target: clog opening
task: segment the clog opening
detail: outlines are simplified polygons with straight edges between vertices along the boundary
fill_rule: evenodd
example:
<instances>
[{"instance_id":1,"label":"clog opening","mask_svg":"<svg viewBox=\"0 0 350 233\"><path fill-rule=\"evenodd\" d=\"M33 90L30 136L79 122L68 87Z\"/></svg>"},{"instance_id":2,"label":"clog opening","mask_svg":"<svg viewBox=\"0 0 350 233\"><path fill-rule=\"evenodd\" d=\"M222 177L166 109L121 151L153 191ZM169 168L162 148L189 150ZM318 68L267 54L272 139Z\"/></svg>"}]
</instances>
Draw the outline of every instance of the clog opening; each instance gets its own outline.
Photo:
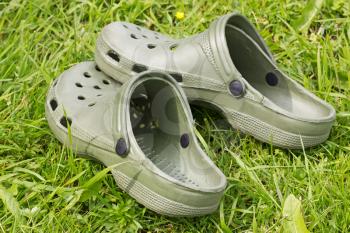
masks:
<instances>
[{"instance_id":1,"label":"clog opening","mask_svg":"<svg viewBox=\"0 0 350 233\"><path fill-rule=\"evenodd\" d=\"M185 112L185 109L178 92L167 81L159 79L146 79L135 88L130 100L130 119L133 133L138 145L148 159L159 169L167 175L188 186L199 188L216 188L224 183L217 169L212 166L204 156L199 156L202 151L198 147L198 143L194 141L195 139L190 130L191 125Z\"/></svg>"},{"instance_id":2,"label":"clog opening","mask_svg":"<svg viewBox=\"0 0 350 233\"><path fill-rule=\"evenodd\" d=\"M238 70L246 81L270 101L277 106L293 115L306 119L316 119L328 117L331 113L329 108L318 100L302 91L282 73L264 53L259 47L259 45L243 31L236 27L228 24L225 31L227 44L233 64Z\"/></svg>"}]
</instances>

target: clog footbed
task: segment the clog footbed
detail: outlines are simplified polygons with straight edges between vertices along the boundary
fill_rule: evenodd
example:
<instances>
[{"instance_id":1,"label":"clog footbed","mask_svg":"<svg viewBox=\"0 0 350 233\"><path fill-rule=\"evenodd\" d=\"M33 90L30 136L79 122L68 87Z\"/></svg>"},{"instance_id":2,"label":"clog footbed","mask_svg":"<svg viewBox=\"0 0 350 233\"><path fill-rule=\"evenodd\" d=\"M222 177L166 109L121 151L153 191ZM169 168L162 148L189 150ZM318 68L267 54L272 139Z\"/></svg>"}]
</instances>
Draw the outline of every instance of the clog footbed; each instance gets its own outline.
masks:
<instances>
[{"instance_id":1,"label":"clog footbed","mask_svg":"<svg viewBox=\"0 0 350 233\"><path fill-rule=\"evenodd\" d=\"M188 38L182 39L174 39L127 22L118 22L112 23L103 28L96 45L95 60L104 72L120 82L126 82L133 74L151 69L166 72L173 76L184 89L189 101L215 107L221 111L234 128L251 135L262 141L286 148L298 148L314 146L324 141L328 138L335 116L334 108L304 88L281 71L277 66L268 48L253 26L241 15L234 13L221 17L210 25L208 30Z\"/></svg>"},{"instance_id":2,"label":"clog footbed","mask_svg":"<svg viewBox=\"0 0 350 233\"><path fill-rule=\"evenodd\" d=\"M72 67L55 80L48 93L46 103L46 117L50 127L54 134L61 142L75 150L80 155L94 159L111 168L112 173L119 187L128 193L140 203L158 213L171 216L194 216L207 214L216 210L226 184L226 178L201 149L194 134L192 115L185 95L176 82L171 76L157 72L145 72L129 79L122 85L107 76L98 68L94 62L83 62Z\"/></svg>"}]
</instances>

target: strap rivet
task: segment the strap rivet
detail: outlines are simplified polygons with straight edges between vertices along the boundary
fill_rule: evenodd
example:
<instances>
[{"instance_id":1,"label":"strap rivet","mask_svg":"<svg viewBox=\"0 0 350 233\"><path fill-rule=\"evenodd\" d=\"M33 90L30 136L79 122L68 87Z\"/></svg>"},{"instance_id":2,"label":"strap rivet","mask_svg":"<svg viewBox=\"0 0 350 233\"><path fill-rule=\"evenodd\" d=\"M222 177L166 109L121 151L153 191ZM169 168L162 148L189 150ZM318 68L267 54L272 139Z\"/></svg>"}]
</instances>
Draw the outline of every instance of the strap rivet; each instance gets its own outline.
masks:
<instances>
[{"instance_id":1,"label":"strap rivet","mask_svg":"<svg viewBox=\"0 0 350 233\"><path fill-rule=\"evenodd\" d=\"M181 135L180 142L182 148L184 148L188 147L189 143L189 136L186 132L185 134Z\"/></svg>"},{"instance_id":2,"label":"strap rivet","mask_svg":"<svg viewBox=\"0 0 350 233\"><path fill-rule=\"evenodd\" d=\"M127 154L128 150L126 142L124 138L120 138L120 140L119 138L116 144L115 150L118 155L122 157L125 157Z\"/></svg>"},{"instance_id":3,"label":"strap rivet","mask_svg":"<svg viewBox=\"0 0 350 233\"><path fill-rule=\"evenodd\" d=\"M242 96L244 92L244 88L242 84L239 80L235 80L231 81L229 85L229 89L232 95L236 97L240 97Z\"/></svg>"}]
</instances>

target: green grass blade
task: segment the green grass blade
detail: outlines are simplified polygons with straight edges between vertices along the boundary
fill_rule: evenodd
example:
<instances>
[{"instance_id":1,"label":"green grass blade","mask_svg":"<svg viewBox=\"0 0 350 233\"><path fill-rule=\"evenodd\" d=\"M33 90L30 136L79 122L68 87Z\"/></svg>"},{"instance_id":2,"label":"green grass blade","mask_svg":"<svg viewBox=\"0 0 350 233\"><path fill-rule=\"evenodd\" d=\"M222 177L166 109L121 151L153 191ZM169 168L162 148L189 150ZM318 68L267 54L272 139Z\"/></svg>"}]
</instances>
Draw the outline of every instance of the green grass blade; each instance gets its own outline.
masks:
<instances>
[{"instance_id":1,"label":"green grass blade","mask_svg":"<svg viewBox=\"0 0 350 233\"><path fill-rule=\"evenodd\" d=\"M231 151L228 151L235 160L240 167L245 171L250 179L255 183L257 188L262 195L274 203L277 208L281 209L281 207L275 199L265 187L262 183L261 181L254 171L249 169L246 164L242 161L240 157L236 155Z\"/></svg>"},{"instance_id":2,"label":"green grass blade","mask_svg":"<svg viewBox=\"0 0 350 233\"><path fill-rule=\"evenodd\" d=\"M221 230L225 233L232 233L232 232L229 228L225 222L224 205L223 207L224 203L224 198L220 203L220 226Z\"/></svg>"},{"instance_id":3,"label":"green grass blade","mask_svg":"<svg viewBox=\"0 0 350 233\"><path fill-rule=\"evenodd\" d=\"M309 233L309 232L305 224L301 208L301 202L292 194L290 194L286 199L284 203L283 211L283 215L285 218L283 226L284 228L284 232L287 233Z\"/></svg>"},{"instance_id":4,"label":"green grass blade","mask_svg":"<svg viewBox=\"0 0 350 233\"><path fill-rule=\"evenodd\" d=\"M0 199L1 199L5 206L13 216L17 219L21 218L20 217L20 209L19 204L15 198L13 197L11 193L6 190L3 186L0 186Z\"/></svg>"},{"instance_id":5,"label":"green grass blade","mask_svg":"<svg viewBox=\"0 0 350 233\"><path fill-rule=\"evenodd\" d=\"M318 13L321 9L324 2L324 0L309 0L300 17L292 23L293 26L295 30L300 31L307 31L314 18Z\"/></svg>"}]
</instances>

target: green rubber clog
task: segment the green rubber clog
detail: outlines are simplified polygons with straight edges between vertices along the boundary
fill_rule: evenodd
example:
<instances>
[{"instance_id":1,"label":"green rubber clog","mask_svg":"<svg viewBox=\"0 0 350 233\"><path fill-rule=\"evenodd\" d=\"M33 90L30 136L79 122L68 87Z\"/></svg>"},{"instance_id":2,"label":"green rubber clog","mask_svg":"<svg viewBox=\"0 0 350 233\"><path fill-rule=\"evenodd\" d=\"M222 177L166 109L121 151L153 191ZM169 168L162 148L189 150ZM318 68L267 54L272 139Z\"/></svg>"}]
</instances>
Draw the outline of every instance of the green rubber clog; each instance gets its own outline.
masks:
<instances>
[{"instance_id":1,"label":"green rubber clog","mask_svg":"<svg viewBox=\"0 0 350 233\"><path fill-rule=\"evenodd\" d=\"M185 95L174 79L169 75L157 72L145 72L129 78L123 85L110 78L99 69L94 62L83 62L72 67L55 80L48 92L46 103L46 117L50 127L54 134L61 142L70 147L80 155L96 160L111 168L112 173L119 187L146 207L158 213L171 216L193 216L209 214L217 209L221 197L226 186L226 178L202 150L194 134L192 115Z\"/></svg>"},{"instance_id":2,"label":"green rubber clog","mask_svg":"<svg viewBox=\"0 0 350 233\"><path fill-rule=\"evenodd\" d=\"M173 76L184 89L189 101L200 103L219 109L233 127L262 141L284 148L295 148L310 147L323 142L328 138L332 125L335 119L335 110L328 104L307 90L280 70L277 66L269 50L255 29L246 18L238 14L234 13L218 18L206 31L188 38L176 40L127 22L115 22L104 27L98 38L95 55L96 62L104 72L122 83L130 79L134 74L147 70L155 70L165 72Z\"/></svg>"}]
</instances>

